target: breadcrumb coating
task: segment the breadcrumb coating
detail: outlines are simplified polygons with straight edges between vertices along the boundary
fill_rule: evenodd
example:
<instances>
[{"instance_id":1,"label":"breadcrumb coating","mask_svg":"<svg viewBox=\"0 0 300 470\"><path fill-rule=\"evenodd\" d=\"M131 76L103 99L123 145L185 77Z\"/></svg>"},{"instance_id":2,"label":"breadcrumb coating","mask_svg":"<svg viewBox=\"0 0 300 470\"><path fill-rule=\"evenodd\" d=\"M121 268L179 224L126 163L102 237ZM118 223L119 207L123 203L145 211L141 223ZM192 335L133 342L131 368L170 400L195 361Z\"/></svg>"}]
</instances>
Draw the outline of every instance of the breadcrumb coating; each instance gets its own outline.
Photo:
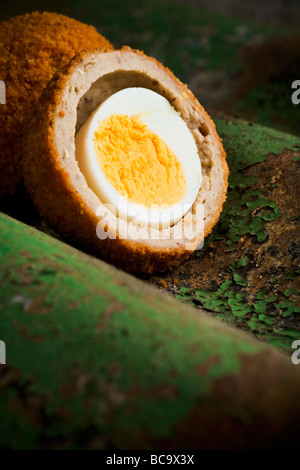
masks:
<instances>
[{"instance_id":1,"label":"breadcrumb coating","mask_svg":"<svg viewBox=\"0 0 300 470\"><path fill-rule=\"evenodd\" d=\"M54 75L38 102L28 124L24 137L24 180L28 191L40 215L47 224L67 242L122 269L134 273L150 274L155 271L164 271L178 264L188 257L191 253L210 232L218 219L226 197L229 173L224 149L213 122L192 93L166 68L155 59L147 56L143 53L125 46L120 50L104 53L98 50L81 52ZM175 233L175 226L157 230L156 235L149 237L146 229L124 221L119 224L118 217L109 211L101 218L102 202L89 187L78 166L76 158L74 140L75 128L81 104L81 119L85 114L85 119L104 100L118 90L132 86L145 86L165 96L188 124L197 144L203 172L203 182L190 213L177 223L184 233L194 222L198 227L195 237L188 243ZM197 216L196 204L203 205L204 215L199 211ZM127 228L130 224L133 236L128 236ZM82 72L89 63L86 74ZM60 115L63 109L65 116Z\"/></svg>"},{"instance_id":2,"label":"breadcrumb coating","mask_svg":"<svg viewBox=\"0 0 300 470\"><path fill-rule=\"evenodd\" d=\"M92 49L98 46L104 52L114 49L110 42L97 32L95 28L60 14L45 12L35 12L8 19L0 24L0 80L4 81L6 86L6 104L0 104L0 172L1 176L0 197L16 194L21 187L22 179L22 138L24 127L32 109L38 100L42 91L57 69L69 62L72 57L84 49Z\"/></svg>"}]
</instances>

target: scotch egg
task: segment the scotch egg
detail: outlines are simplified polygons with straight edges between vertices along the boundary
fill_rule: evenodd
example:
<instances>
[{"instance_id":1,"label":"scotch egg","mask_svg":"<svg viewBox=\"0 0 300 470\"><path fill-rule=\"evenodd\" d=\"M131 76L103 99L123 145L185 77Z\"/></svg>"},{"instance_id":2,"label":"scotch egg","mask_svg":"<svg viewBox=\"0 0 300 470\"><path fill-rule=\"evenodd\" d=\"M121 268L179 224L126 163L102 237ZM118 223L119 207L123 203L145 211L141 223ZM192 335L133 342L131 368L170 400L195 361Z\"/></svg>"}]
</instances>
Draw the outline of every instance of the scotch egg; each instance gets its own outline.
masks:
<instances>
[{"instance_id":1,"label":"scotch egg","mask_svg":"<svg viewBox=\"0 0 300 470\"><path fill-rule=\"evenodd\" d=\"M161 228L173 225L189 211L199 191L202 179L201 164L196 144L189 129L180 115L163 96L149 89L133 87L124 89L110 96L95 110L80 130L75 140L76 158L89 186L103 203L112 205L119 217L146 226Z\"/></svg>"},{"instance_id":2,"label":"scotch egg","mask_svg":"<svg viewBox=\"0 0 300 470\"><path fill-rule=\"evenodd\" d=\"M168 269L186 259L203 241L218 220L226 196L228 180L228 168L223 147L212 121L192 93L165 67L154 59L128 47L115 51L101 52L101 50L83 51L57 72L49 83L32 114L23 142L25 184L34 204L45 221L66 241L127 271L144 274ZM192 236L185 236L190 231Z\"/></svg>"}]
</instances>

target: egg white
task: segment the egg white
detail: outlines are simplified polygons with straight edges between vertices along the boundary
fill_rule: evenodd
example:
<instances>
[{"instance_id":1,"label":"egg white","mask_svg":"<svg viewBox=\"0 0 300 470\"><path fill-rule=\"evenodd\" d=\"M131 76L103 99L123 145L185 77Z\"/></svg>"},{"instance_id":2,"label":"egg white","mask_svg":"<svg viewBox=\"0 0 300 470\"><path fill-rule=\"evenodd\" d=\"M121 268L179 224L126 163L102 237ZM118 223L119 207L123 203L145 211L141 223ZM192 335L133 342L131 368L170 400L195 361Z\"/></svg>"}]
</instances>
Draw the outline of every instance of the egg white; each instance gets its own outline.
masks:
<instances>
[{"instance_id":1,"label":"egg white","mask_svg":"<svg viewBox=\"0 0 300 470\"><path fill-rule=\"evenodd\" d=\"M178 112L173 108L167 99L151 90L139 87L124 89L112 95L101 104L92 114L77 134L75 142L76 150L76 157L80 168L89 186L104 204L112 205L116 212L117 216L142 226L150 226L154 228L164 228L173 225L188 212L195 200L200 188L202 181L201 164L195 141L190 131ZM140 204L133 203L119 193L107 179L98 162L94 142L95 132L104 119L109 118L112 114L125 115L131 117L137 115L146 126L166 143L166 144L175 154L183 168L186 181L186 191L181 201L169 207L162 207L154 206L150 208Z\"/></svg>"}]
</instances>

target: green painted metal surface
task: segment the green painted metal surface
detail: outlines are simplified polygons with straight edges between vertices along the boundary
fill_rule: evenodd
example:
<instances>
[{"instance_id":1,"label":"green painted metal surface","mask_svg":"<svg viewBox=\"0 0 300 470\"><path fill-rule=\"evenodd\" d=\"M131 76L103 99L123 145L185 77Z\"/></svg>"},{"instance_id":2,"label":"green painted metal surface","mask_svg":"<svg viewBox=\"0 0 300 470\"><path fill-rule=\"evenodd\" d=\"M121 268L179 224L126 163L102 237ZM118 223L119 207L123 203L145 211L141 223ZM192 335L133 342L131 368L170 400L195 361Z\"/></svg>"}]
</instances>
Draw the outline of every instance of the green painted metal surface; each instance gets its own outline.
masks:
<instances>
[{"instance_id":1,"label":"green painted metal surface","mask_svg":"<svg viewBox=\"0 0 300 470\"><path fill-rule=\"evenodd\" d=\"M138 448L159 449L274 447L285 447L296 443L296 431L300 415L299 397L300 385L299 370L290 360L271 348L219 322L140 281L76 250L47 235L1 214L0 220L1 264L0 321L0 339L5 341L7 349L7 365L0 365L0 448Z\"/></svg>"},{"instance_id":2,"label":"green painted metal surface","mask_svg":"<svg viewBox=\"0 0 300 470\"><path fill-rule=\"evenodd\" d=\"M218 119L216 123L217 129L222 138L230 170L228 195L219 220L202 249L195 253L182 265L165 274L151 276L148 281L177 296L179 299L204 309L212 315L234 326L250 332L259 338L290 353L291 343L300 338L300 307L299 248L300 194L299 189L300 167L300 138L249 122Z\"/></svg>"}]
</instances>

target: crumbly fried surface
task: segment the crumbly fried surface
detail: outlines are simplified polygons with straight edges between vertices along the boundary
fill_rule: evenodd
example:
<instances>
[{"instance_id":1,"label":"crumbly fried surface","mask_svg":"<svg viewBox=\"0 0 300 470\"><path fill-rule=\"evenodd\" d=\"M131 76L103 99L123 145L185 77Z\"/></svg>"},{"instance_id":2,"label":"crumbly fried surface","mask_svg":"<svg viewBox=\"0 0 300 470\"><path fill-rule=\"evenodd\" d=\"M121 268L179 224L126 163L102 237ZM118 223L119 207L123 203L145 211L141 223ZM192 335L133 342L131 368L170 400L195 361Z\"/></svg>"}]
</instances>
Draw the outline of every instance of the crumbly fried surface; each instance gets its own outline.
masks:
<instances>
[{"instance_id":1,"label":"crumbly fried surface","mask_svg":"<svg viewBox=\"0 0 300 470\"><path fill-rule=\"evenodd\" d=\"M228 169L222 144L212 121L199 103L186 86L176 79L173 74L154 59L147 56L140 52L125 47L118 51L102 53L98 50L82 52L57 72L44 91L35 109L24 137L24 177L27 189L39 212L49 226L72 244L121 268L136 273L150 273L154 271L162 271L175 265L186 258L210 232L218 219L226 196L228 175ZM203 182L193 207L199 203L204 205L204 233L199 232L188 248L174 237L174 225L171 229L169 238L160 236L157 240L144 237L139 240L122 237L126 226L112 214L107 215L107 226L103 227L104 232L111 234L111 238L99 239L95 229L106 222L98 222L103 205L97 196L92 192L78 166L75 156L75 129L84 122L99 103L115 92L130 86L145 86L165 96L181 114L193 134L199 150L203 174ZM176 223L185 228L198 217L192 212Z\"/></svg>"},{"instance_id":2,"label":"crumbly fried surface","mask_svg":"<svg viewBox=\"0 0 300 470\"><path fill-rule=\"evenodd\" d=\"M0 24L0 79L6 83L6 105L1 105L0 122L0 171L1 177L0 196L11 195L17 192L22 182L21 149L21 141L26 120L37 101L42 91L57 69L69 62L72 57L84 49L91 49L98 47L104 51L113 50L113 46L93 27L59 14L47 12L41 13L35 12L8 19Z\"/></svg>"}]
</instances>

